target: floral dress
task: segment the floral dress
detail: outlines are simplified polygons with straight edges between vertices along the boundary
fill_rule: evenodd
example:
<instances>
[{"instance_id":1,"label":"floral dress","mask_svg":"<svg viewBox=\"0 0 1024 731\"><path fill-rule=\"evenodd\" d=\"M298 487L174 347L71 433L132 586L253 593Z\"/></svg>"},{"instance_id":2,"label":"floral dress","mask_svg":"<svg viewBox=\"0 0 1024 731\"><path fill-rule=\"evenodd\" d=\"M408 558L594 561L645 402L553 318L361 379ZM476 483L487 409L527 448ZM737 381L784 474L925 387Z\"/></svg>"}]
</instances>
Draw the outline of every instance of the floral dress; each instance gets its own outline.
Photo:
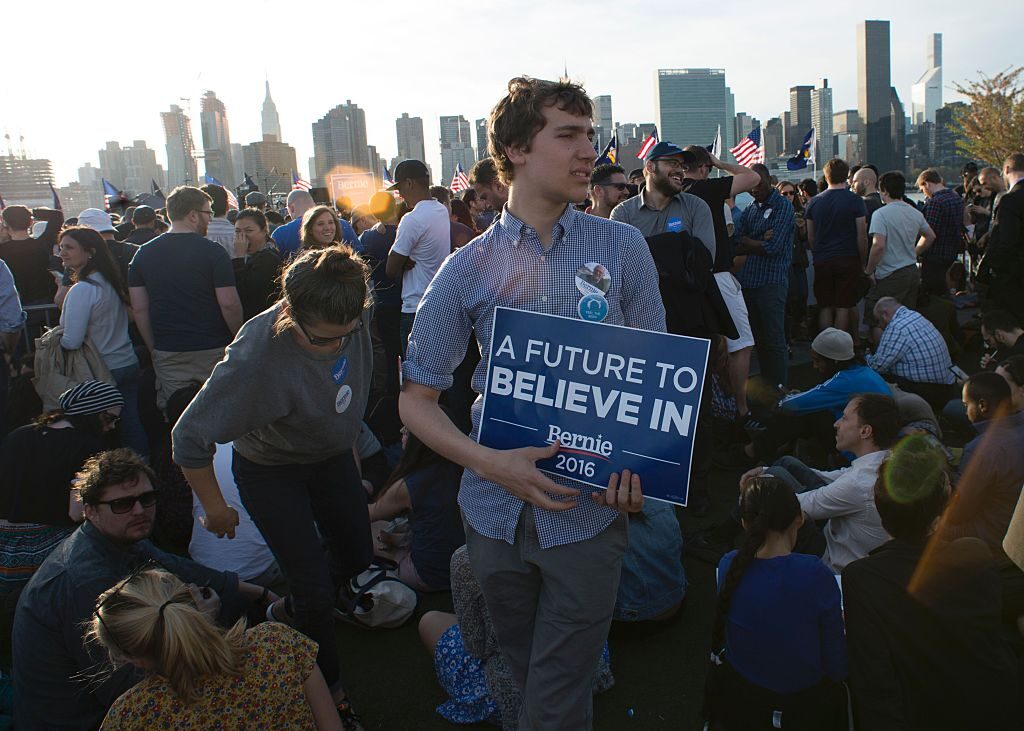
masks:
<instances>
[{"instance_id":1,"label":"floral dress","mask_svg":"<svg viewBox=\"0 0 1024 731\"><path fill-rule=\"evenodd\" d=\"M315 729L315 723L302 686L314 668L317 644L283 624L267 622L248 630L245 634L249 644L240 677L220 676L204 679L198 686L198 701L188 705L181 701L161 676L155 675L144 680L117 699L109 711L101 727L103 731L120 729L177 730L211 728L227 731L233 729L302 730Z\"/></svg>"}]
</instances>

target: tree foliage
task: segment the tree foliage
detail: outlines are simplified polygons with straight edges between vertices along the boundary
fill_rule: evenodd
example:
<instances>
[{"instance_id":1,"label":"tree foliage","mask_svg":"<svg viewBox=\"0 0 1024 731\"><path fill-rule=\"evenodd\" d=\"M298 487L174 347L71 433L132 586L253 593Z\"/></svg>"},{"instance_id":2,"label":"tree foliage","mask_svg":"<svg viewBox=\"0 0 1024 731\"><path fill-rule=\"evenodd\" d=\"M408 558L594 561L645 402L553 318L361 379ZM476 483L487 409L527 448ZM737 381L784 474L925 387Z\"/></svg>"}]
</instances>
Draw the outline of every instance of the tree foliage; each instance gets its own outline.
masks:
<instances>
[{"instance_id":1,"label":"tree foliage","mask_svg":"<svg viewBox=\"0 0 1024 731\"><path fill-rule=\"evenodd\" d=\"M957 142L958 149L969 157L999 167L1009 154L1024 150L1024 88L1021 77L1024 72L1024 67L1012 67L990 77L979 71L979 79L962 84L954 83L954 88L968 99L970 106L956 113L954 123L958 125L961 138Z\"/></svg>"}]
</instances>

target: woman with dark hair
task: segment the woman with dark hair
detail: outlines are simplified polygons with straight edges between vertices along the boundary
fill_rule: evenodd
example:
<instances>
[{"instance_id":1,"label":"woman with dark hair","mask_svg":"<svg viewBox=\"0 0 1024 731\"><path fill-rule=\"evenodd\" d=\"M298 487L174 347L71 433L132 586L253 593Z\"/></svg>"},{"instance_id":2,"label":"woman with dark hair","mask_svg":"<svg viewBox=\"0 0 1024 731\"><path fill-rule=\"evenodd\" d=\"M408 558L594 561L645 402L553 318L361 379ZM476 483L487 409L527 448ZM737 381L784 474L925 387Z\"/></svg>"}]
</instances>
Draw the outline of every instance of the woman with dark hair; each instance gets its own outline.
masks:
<instances>
[{"instance_id":1,"label":"woman with dark hair","mask_svg":"<svg viewBox=\"0 0 1024 731\"><path fill-rule=\"evenodd\" d=\"M319 205L308 210L303 216L300 237L303 249L319 249L341 243L341 226L336 213L329 206Z\"/></svg>"},{"instance_id":2,"label":"woman with dark hair","mask_svg":"<svg viewBox=\"0 0 1024 731\"><path fill-rule=\"evenodd\" d=\"M476 234L480 233L477 229L469 207L464 201L458 198L452 198L450 202L451 216L453 221L464 225Z\"/></svg>"},{"instance_id":3,"label":"woman with dark hair","mask_svg":"<svg viewBox=\"0 0 1024 731\"><path fill-rule=\"evenodd\" d=\"M450 591L450 564L452 553L466 541L457 499L463 471L462 467L437 454L403 426L402 435L403 455L377 499L369 508L371 522L386 521L409 514L409 545L390 552L390 557L398 563L398 577L418 591ZM389 534L382 530L379 549L387 550ZM452 418L450 412L442 406L442 411Z\"/></svg>"},{"instance_id":4,"label":"woman with dark hair","mask_svg":"<svg viewBox=\"0 0 1024 731\"><path fill-rule=\"evenodd\" d=\"M123 422L124 444L147 458L151 448L139 416L138 395L140 384L139 362L129 336L130 303L127 288L102 236L90 227L76 226L63 230L59 237L60 257L71 276L72 285L64 299L60 320L64 330L60 343L65 350L78 350L87 340L93 345L110 371L124 399Z\"/></svg>"},{"instance_id":5,"label":"woman with dark hair","mask_svg":"<svg viewBox=\"0 0 1024 731\"><path fill-rule=\"evenodd\" d=\"M81 506L71 497L72 480L87 458L105 449L118 446L116 428L125 401L115 386L99 381L86 381L60 395L60 409L43 414L35 423L18 428L6 437L0 450L0 595L5 595L21 589L49 554L81 521Z\"/></svg>"},{"instance_id":6,"label":"woman with dark hair","mask_svg":"<svg viewBox=\"0 0 1024 731\"><path fill-rule=\"evenodd\" d=\"M235 232L233 264L237 288L242 305L244 319L248 320L266 309L276 301L278 278L281 266L281 256L268 230L267 218L259 209L247 208L238 212L235 222Z\"/></svg>"},{"instance_id":7,"label":"woman with dark hair","mask_svg":"<svg viewBox=\"0 0 1024 731\"><path fill-rule=\"evenodd\" d=\"M785 482L773 477L762 476L751 479L741 490L739 510L745 536L740 548L725 555L718 566L719 588L712 643L714 665L705 710L711 729L754 731L773 728L773 713L782 713L787 729L826 731L846 727L845 692L840 684L847 674L847 659L839 587L831 571L815 556L792 553L803 518L797 498Z\"/></svg>"},{"instance_id":8,"label":"woman with dark hair","mask_svg":"<svg viewBox=\"0 0 1024 731\"><path fill-rule=\"evenodd\" d=\"M342 688L333 620L340 588L367 567L373 556L366 497L352 451L367 403L372 361L370 326L372 307L366 264L347 246L332 246L302 252L282 275L282 294L277 304L245 323L208 380L177 422L172 432L173 456L205 510L205 528L218 536L233 537L239 515L225 502L212 464L217 444L233 443L233 472L241 499L277 560L293 594L271 611L293 616L294 626L319 644L318 662L348 730L361 728Z\"/></svg>"}]
</instances>

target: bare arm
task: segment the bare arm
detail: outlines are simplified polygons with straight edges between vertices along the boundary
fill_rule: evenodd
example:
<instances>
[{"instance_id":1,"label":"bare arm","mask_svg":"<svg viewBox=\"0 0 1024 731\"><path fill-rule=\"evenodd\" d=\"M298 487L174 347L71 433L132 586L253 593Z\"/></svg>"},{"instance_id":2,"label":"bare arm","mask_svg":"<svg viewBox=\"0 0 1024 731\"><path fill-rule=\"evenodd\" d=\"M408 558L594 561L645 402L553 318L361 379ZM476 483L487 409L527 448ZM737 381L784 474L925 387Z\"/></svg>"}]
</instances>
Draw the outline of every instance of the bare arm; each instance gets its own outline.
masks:
<instances>
[{"instance_id":1,"label":"bare arm","mask_svg":"<svg viewBox=\"0 0 1024 731\"><path fill-rule=\"evenodd\" d=\"M373 503L368 505L370 522L381 520L390 520L408 511L412 508L411 498L405 480L401 480L388 489Z\"/></svg>"},{"instance_id":2,"label":"bare arm","mask_svg":"<svg viewBox=\"0 0 1024 731\"><path fill-rule=\"evenodd\" d=\"M206 514L204 522L206 529L220 537L226 534L228 538L234 538L235 528L238 524L239 520L237 512L227 504L220 489L213 466L213 464L200 468L192 468L182 467L182 473L193 491L199 499Z\"/></svg>"},{"instance_id":3,"label":"bare arm","mask_svg":"<svg viewBox=\"0 0 1024 731\"><path fill-rule=\"evenodd\" d=\"M303 684L303 689L318 731L344 731L337 708L318 665L314 664L312 671Z\"/></svg>"},{"instance_id":4,"label":"bare arm","mask_svg":"<svg viewBox=\"0 0 1024 731\"><path fill-rule=\"evenodd\" d=\"M873 277L876 269L886 249L887 236L884 234L876 233L872 235L873 239L873 243L869 255L865 271L868 275Z\"/></svg>"},{"instance_id":5,"label":"bare arm","mask_svg":"<svg viewBox=\"0 0 1024 731\"><path fill-rule=\"evenodd\" d=\"M760 180L759 174L753 171L748 167L723 161L712 155L712 163L715 167L728 173L733 177L731 191L731 197L734 197L740 193L744 192L748 192L756 186Z\"/></svg>"},{"instance_id":6,"label":"bare arm","mask_svg":"<svg viewBox=\"0 0 1024 731\"><path fill-rule=\"evenodd\" d=\"M148 293L145 287L130 287L129 292L132 310L136 325L143 340L148 350L153 352L154 348L154 338L149 313L149 302Z\"/></svg>"},{"instance_id":7,"label":"bare arm","mask_svg":"<svg viewBox=\"0 0 1024 731\"><path fill-rule=\"evenodd\" d=\"M219 287L215 289L216 298L221 311L222 316L233 336L237 334L244 321L242 305L236 287L231 286L229 287Z\"/></svg>"},{"instance_id":8,"label":"bare arm","mask_svg":"<svg viewBox=\"0 0 1024 731\"><path fill-rule=\"evenodd\" d=\"M915 254L919 257L929 250L936 240L936 235L934 231L930 226L926 224L926 230L917 243L915 249Z\"/></svg>"},{"instance_id":9,"label":"bare arm","mask_svg":"<svg viewBox=\"0 0 1024 731\"><path fill-rule=\"evenodd\" d=\"M407 256L406 256L393 251L388 256L385 266L387 276L393 280L401 280L404 270L412 268L414 262Z\"/></svg>"},{"instance_id":10,"label":"bare arm","mask_svg":"<svg viewBox=\"0 0 1024 731\"><path fill-rule=\"evenodd\" d=\"M868 243L866 217L858 217L856 220L856 226L857 238L860 261L863 262L866 260L868 253Z\"/></svg>"},{"instance_id":11,"label":"bare arm","mask_svg":"<svg viewBox=\"0 0 1024 731\"><path fill-rule=\"evenodd\" d=\"M809 249L813 251L815 243L814 229L814 225L813 220L807 218L805 221L806 227L806 231L807 241Z\"/></svg>"}]
</instances>

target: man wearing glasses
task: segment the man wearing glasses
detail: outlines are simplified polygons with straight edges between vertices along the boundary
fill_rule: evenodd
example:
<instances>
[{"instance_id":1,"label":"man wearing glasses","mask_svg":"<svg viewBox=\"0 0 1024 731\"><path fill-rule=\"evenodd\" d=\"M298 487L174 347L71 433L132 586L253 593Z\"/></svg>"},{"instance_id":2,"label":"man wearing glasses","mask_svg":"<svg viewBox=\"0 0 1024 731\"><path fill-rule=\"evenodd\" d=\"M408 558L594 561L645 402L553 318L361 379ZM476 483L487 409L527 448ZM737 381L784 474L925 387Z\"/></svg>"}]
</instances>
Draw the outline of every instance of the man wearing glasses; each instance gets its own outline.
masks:
<instances>
[{"instance_id":1,"label":"man wearing glasses","mask_svg":"<svg viewBox=\"0 0 1024 731\"><path fill-rule=\"evenodd\" d=\"M13 662L17 688L15 707L19 728L92 729L98 727L113 701L140 679L130 665L107 675L102 650L83 642L83 624L93 616L98 596L125 578L146 567L161 567L189 583L212 590L207 593L215 607L219 596L218 620L227 626L239 617L250 601L274 601L276 597L257 586L240 581L233 572L218 572L156 548L148 539L153 526L158 498L153 471L132 451L120 448L90 458L76 477L77 492L83 504L85 522L47 557L21 595L15 615L13 638Z\"/></svg>"},{"instance_id":2,"label":"man wearing glasses","mask_svg":"<svg viewBox=\"0 0 1024 731\"><path fill-rule=\"evenodd\" d=\"M591 189L590 196L592 204L587 213L604 218L610 218L612 210L620 203L629 197L628 184L625 174L625 170L620 166L611 164L597 166L591 175Z\"/></svg>"},{"instance_id":3,"label":"man wearing glasses","mask_svg":"<svg viewBox=\"0 0 1024 731\"><path fill-rule=\"evenodd\" d=\"M157 404L163 411L172 393L197 381L204 383L243 323L243 311L236 288L231 258L221 246L204 237L214 214L211 197L196 187L180 186L168 195L166 207L171 229L142 246L130 263L128 278L129 292L137 326L152 357L157 379Z\"/></svg>"}]
</instances>

